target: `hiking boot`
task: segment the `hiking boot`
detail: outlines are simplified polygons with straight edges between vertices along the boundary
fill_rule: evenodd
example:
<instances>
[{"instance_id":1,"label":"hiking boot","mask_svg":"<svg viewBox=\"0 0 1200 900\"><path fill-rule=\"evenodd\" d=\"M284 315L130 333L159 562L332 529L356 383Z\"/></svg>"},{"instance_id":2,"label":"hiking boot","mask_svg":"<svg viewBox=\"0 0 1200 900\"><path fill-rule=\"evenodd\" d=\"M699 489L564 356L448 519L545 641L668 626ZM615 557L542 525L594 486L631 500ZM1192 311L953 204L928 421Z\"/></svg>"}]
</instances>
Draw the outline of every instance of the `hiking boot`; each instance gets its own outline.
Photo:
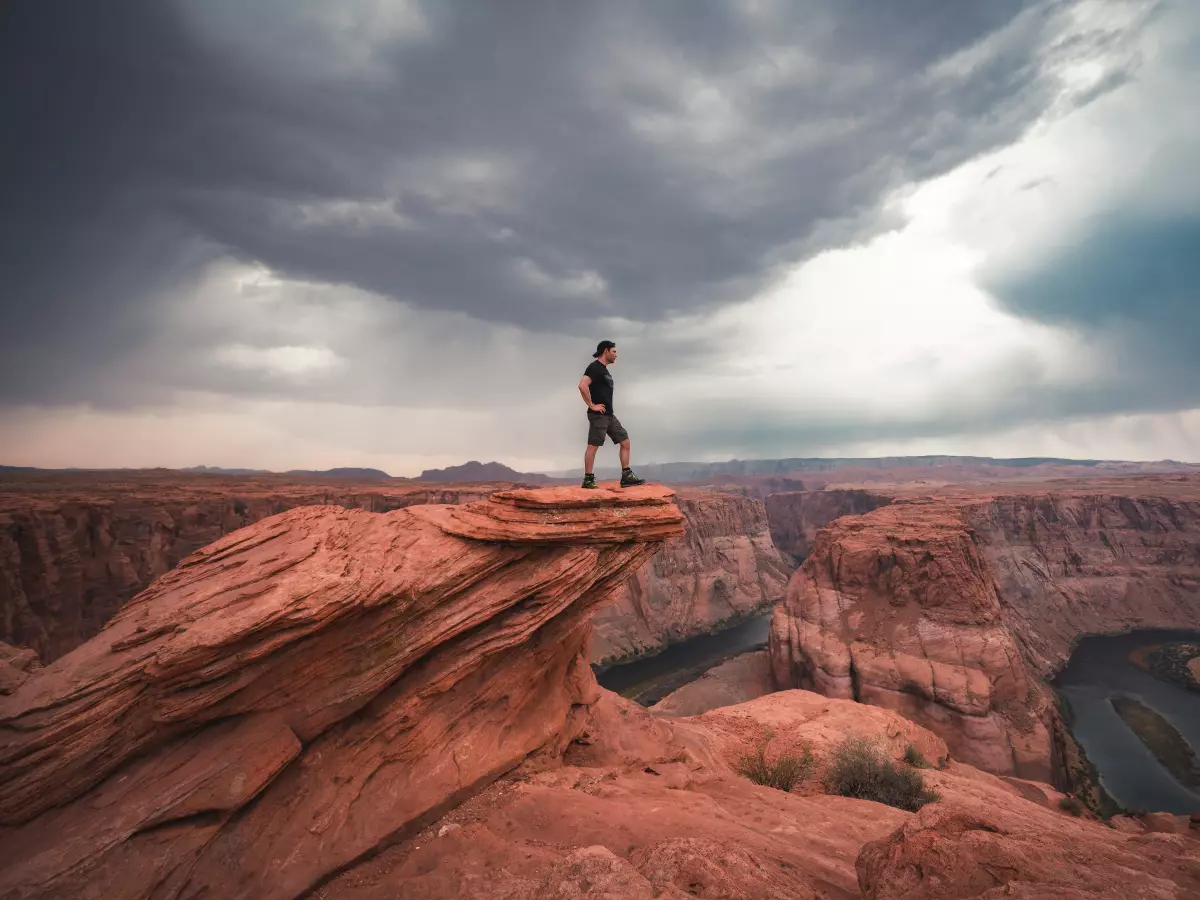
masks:
<instances>
[{"instance_id":1,"label":"hiking boot","mask_svg":"<svg viewBox=\"0 0 1200 900\"><path fill-rule=\"evenodd\" d=\"M620 484L621 488L640 485L646 484L645 479L639 477L630 469L625 469L622 473Z\"/></svg>"},{"instance_id":2,"label":"hiking boot","mask_svg":"<svg viewBox=\"0 0 1200 900\"><path fill-rule=\"evenodd\" d=\"M582 488L593 489L597 488L597 485L594 474L585 474L581 486Z\"/></svg>"}]
</instances>

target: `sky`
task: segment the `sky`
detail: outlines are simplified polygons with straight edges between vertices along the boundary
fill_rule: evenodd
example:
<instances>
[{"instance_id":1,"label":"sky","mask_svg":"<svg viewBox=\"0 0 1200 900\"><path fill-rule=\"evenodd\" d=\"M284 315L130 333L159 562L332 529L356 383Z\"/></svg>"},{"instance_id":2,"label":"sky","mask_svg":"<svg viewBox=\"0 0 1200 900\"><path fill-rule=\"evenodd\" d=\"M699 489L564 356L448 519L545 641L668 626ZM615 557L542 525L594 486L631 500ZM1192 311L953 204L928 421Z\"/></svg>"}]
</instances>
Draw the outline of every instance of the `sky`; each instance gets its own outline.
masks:
<instances>
[{"instance_id":1,"label":"sky","mask_svg":"<svg viewBox=\"0 0 1200 900\"><path fill-rule=\"evenodd\" d=\"M9 0L0 27L0 464L53 467L227 466L278 469L370 465L400 476L478 458L532 471L578 467L588 427L576 385L599 339L617 341L615 410L631 435L636 462L931 453L1200 461L1200 5L1193 1L753 0L592 3L461 0Z\"/></svg>"}]
</instances>

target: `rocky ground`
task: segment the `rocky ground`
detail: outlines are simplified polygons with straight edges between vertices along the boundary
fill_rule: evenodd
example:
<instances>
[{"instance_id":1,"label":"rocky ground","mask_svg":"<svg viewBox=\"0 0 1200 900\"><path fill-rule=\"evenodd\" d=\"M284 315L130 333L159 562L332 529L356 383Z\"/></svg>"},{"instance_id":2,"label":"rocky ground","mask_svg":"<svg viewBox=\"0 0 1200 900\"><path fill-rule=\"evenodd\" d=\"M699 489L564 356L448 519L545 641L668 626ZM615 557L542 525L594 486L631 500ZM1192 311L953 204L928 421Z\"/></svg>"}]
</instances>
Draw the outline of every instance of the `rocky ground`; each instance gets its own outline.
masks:
<instances>
[{"instance_id":1,"label":"rocky ground","mask_svg":"<svg viewBox=\"0 0 1200 900\"><path fill-rule=\"evenodd\" d=\"M96 637L42 669L33 667L0 705L0 898L114 897L533 898L986 898L1182 898L1200 893L1200 842L1187 819L1122 820L1119 830L1067 809L1050 785L992 775L962 762L939 736L891 710L793 689L689 718L659 717L595 686L585 649L591 613L618 592L627 576L683 528L683 516L663 488L591 492L569 488L507 491L465 506L419 506L382 513L327 507L290 510L230 535L192 555L125 606ZM849 736L870 738L895 764L914 751L937 767L920 771L939 798L915 813L827 793L822 781L835 747ZM738 774L738 761L760 746L771 756L811 751L816 765L790 793L759 785Z\"/></svg>"}]
</instances>

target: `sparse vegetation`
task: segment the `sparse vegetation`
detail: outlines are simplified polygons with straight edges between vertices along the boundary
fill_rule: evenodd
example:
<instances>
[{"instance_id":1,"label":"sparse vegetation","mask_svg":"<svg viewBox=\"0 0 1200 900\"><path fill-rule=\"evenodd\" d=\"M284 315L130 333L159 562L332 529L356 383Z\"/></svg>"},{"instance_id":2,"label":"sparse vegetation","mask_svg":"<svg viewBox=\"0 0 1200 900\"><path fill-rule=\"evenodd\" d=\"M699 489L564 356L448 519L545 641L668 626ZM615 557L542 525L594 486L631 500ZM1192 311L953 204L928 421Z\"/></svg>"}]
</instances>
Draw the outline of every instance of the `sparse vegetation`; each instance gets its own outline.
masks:
<instances>
[{"instance_id":1,"label":"sparse vegetation","mask_svg":"<svg viewBox=\"0 0 1200 900\"><path fill-rule=\"evenodd\" d=\"M753 754L741 757L738 761L736 768L740 774L758 784L789 792L812 773L814 761L810 748L804 747L800 755L782 754L773 761L768 761L765 750L772 736L769 732Z\"/></svg>"},{"instance_id":2,"label":"sparse vegetation","mask_svg":"<svg viewBox=\"0 0 1200 900\"><path fill-rule=\"evenodd\" d=\"M916 811L926 804L940 799L940 795L925 786L924 777L913 768L901 767L885 756L875 743L863 737L846 738L835 750L830 767L825 779L825 786L830 793L878 802L909 811Z\"/></svg>"},{"instance_id":3,"label":"sparse vegetation","mask_svg":"<svg viewBox=\"0 0 1200 900\"><path fill-rule=\"evenodd\" d=\"M1084 804L1074 797L1067 796L1060 799L1058 805L1061 810L1068 813L1073 816L1081 816L1084 810Z\"/></svg>"},{"instance_id":4,"label":"sparse vegetation","mask_svg":"<svg viewBox=\"0 0 1200 900\"><path fill-rule=\"evenodd\" d=\"M919 750L914 744L910 743L906 748L903 759L912 767L921 769L930 768L930 764Z\"/></svg>"}]
</instances>

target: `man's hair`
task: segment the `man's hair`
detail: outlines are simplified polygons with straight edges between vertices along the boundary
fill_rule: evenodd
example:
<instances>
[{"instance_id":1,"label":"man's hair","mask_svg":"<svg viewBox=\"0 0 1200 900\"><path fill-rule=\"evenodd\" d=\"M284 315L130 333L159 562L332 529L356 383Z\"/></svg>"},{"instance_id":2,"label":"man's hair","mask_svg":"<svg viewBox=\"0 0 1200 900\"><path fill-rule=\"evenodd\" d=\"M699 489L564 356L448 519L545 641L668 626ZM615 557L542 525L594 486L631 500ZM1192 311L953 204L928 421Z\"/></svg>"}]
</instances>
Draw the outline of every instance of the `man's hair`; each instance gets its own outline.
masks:
<instances>
[{"instance_id":1,"label":"man's hair","mask_svg":"<svg viewBox=\"0 0 1200 900\"><path fill-rule=\"evenodd\" d=\"M616 346L615 342L607 340L599 342L599 343L593 357L597 358L601 355L608 349Z\"/></svg>"}]
</instances>

